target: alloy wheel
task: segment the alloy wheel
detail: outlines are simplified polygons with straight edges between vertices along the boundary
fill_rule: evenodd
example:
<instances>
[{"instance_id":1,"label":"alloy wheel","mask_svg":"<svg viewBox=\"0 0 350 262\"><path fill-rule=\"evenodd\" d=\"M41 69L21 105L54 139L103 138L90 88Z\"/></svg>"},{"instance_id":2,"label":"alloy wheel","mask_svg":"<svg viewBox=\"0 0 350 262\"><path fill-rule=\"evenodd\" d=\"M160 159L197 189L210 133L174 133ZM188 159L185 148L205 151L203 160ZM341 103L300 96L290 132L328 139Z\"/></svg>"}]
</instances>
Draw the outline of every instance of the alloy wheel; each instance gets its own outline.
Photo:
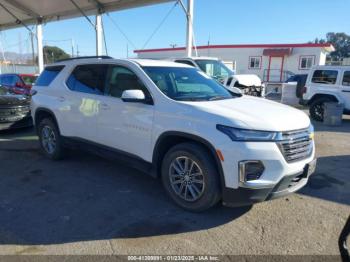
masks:
<instances>
[{"instance_id":1,"label":"alloy wheel","mask_svg":"<svg viewBox=\"0 0 350 262\"><path fill-rule=\"evenodd\" d=\"M172 188L176 194L178 196L184 200L189 202L193 202L199 199L203 195L205 188L205 184L203 172L197 162L190 158L185 156L181 156L176 158L171 162L169 170L169 175L170 181Z\"/></svg>"},{"instance_id":2,"label":"alloy wheel","mask_svg":"<svg viewBox=\"0 0 350 262\"><path fill-rule=\"evenodd\" d=\"M55 134L53 130L50 126L45 126L42 128L41 137L42 145L45 150L48 154L52 154L55 152L56 146L56 138Z\"/></svg>"}]
</instances>

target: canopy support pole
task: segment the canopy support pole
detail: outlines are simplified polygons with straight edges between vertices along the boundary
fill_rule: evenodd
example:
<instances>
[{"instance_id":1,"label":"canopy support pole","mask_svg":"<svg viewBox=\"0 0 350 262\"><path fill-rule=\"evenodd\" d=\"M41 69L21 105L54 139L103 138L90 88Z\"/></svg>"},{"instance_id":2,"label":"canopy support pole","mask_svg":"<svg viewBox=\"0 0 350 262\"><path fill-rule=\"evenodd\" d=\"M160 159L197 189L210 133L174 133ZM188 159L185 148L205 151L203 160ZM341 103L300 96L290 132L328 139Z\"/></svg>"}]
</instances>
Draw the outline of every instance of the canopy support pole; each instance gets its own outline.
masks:
<instances>
[{"instance_id":1,"label":"canopy support pole","mask_svg":"<svg viewBox=\"0 0 350 262\"><path fill-rule=\"evenodd\" d=\"M188 0L187 2L188 5L186 14L187 16L187 30L186 45L186 49L187 57L191 57L192 56L193 42L193 20L194 4L194 0Z\"/></svg>"},{"instance_id":2,"label":"canopy support pole","mask_svg":"<svg viewBox=\"0 0 350 262\"><path fill-rule=\"evenodd\" d=\"M41 73L44 69L44 62L43 45L43 35L42 24L42 20L40 19L39 18L36 25L37 43L38 63L39 73Z\"/></svg>"},{"instance_id":3,"label":"canopy support pole","mask_svg":"<svg viewBox=\"0 0 350 262\"><path fill-rule=\"evenodd\" d=\"M100 13L99 12L96 16L96 22L95 26L96 34L96 55L98 56L102 56L103 46L103 38L102 21L102 14Z\"/></svg>"}]
</instances>

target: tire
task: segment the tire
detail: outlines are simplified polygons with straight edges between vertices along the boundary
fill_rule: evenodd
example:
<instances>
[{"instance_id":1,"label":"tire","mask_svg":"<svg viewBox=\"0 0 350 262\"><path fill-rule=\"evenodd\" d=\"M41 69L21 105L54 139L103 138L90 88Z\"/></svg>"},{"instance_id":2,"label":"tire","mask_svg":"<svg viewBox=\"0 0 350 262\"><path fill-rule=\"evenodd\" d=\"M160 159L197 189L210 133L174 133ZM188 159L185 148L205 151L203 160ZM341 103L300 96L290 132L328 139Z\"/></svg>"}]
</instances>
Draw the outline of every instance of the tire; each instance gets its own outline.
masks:
<instances>
[{"instance_id":1,"label":"tire","mask_svg":"<svg viewBox=\"0 0 350 262\"><path fill-rule=\"evenodd\" d=\"M324 98L319 98L312 102L309 109L310 115L312 119L316 121L323 122L324 116L324 103L334 101L333 99L326 97L322 97Z\"/></svg>"},{"instance_id":2,"label":"tire","mask_svg":"<svg viewBox=\"0 0 350 262\"><path fill-rule=\"evenodd\" d=\"M58 128L54 121L50 118L43 118L38 125L38 132L39 140L42 151L47 158L54 160L59 160L63 158L64 154L64 150L61 136L60 136Z\"/></svg>"},{"instance_id":3,"label":"tire","mask_svg":"<svg viewBox=\"0 0 350 262\"><path fill-rule=\"evenodd\" d=\"M217 204L221 198L220 181L218 172L210 153L201 145L194 143L182 143L175 146L168 151L163 159L161 171L162 180L165 190L172 200L179 206L189 211L198 212L206 210ZM187 160L188 165L187 172L184 169Z\"/></svg>"}]
</instances>

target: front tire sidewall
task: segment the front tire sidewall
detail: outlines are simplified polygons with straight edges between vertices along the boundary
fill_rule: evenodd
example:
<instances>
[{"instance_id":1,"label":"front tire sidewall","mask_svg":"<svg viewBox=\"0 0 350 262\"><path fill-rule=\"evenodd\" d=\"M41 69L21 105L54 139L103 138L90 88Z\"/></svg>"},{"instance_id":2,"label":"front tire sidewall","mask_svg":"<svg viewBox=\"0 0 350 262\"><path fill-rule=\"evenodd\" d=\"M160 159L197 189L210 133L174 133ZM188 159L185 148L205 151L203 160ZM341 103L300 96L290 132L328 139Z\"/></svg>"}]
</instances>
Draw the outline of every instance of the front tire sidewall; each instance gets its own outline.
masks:
<instances>
[{"instance_id":1,"label":"front tire sidewall","mask_svg":"<svg viewBox=\"0 0 350 262\"><path fill-rule=\"evenodd\" d=\"M220 191L220 185L218 176L217 171L213 162L209 154L203 148L199 147L195 144L182 144L175 147L168 152L165 156L163 160L161 174L162 172L162 181L165 189L170 198L175 201L176 204L185 209L194 212L199 212L208 209L216 204L220 199L221 194ZM173 160L178 157L187 157L191 159L197 163L200 167L202 171L205 185L204 191L200 198L192 202L184 200L177 195L171 185L169 174L169 168Z\"/></svg>"},{"instance_id":2,"label":"front tire sidewall","mask_svg":"<svg viewBox=\"0 0 350 262\"><path fill-rule=\"evenodd\" d=\"M310 115L312 119L319 122L323 122L324 118L324 103L333 101L330 99L325 98L321 99L318 99L311 104L309 111ZM317 107L319 106L323 107L323 111L321 117L318 113L317 115Z\"/></svg>"},{"instance_id":3,"label":"front tire sidewall","mask_svg":"<svg viewBox=\"0 0 350 262\"><path fill-rule=\"evenodd\" d=\"M39 124L38 132L40 145L41 149L45 156L53 160L58 160L62 158L63 154L62 140L59 133L58 129L56 125L51 119L47 118L42 120ZM42 131L44 127L45 127L48 126L54 133L56 141L56 145L55 149L52 154L48 152L47 151L44 147L42 141Z\"/></svg>"}]
</instances>

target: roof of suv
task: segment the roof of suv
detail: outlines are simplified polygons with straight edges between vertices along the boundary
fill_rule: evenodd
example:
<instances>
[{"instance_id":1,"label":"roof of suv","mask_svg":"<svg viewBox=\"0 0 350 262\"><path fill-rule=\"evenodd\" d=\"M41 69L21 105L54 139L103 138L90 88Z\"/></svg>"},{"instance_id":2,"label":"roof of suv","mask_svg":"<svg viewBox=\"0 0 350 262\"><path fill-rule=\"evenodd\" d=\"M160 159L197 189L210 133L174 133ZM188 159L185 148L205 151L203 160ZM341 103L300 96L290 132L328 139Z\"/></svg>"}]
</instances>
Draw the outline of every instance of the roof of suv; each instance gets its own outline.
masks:
<instances>
[{"instance_id":1,"label":"roof of suv","mask_svg":"<svg viewBox=\"0 0 350 262\"><path fill-rule=\"evenodd\" d=\"M161 60L141 59L109 59L91 58L88 58L84 59L72 59L64 61L60 61L53 64L48 65L50 66L63 65L71 65L71 64L75 65L91 63L105 63L103 62L111 63L116 62L114 63L122 62L126 62L133 63L137 64L142 67L144 66L161 67L180 67L184 68L185 67L191 68L193 67L183 64L176 63L174 62Z\"/></svg>"},{"instance_id":2,"label":"roof of suv","mask_svg":"<svg viewBox=\"0 0 350 262\"><path fill-rule=\"evenodd\" d=\"M343 69L347 70L350 70L350 66L340 65L317 65L319 66L315 66L311 69L321 69L338 70L338 69L345 70Z\"/></svg>"},{"instance_id":3,"label":"roof of suv","mask_svg":"<svg viewBox=\"0 0 350 262\"><path fill-rule=\"evenodd\" d=\"M219 58L215 57L207 57L203 56L200 56L196 57L186 57L174 58L174 60L212 60L219 61Z\"/></svg>"}]
</instances>

